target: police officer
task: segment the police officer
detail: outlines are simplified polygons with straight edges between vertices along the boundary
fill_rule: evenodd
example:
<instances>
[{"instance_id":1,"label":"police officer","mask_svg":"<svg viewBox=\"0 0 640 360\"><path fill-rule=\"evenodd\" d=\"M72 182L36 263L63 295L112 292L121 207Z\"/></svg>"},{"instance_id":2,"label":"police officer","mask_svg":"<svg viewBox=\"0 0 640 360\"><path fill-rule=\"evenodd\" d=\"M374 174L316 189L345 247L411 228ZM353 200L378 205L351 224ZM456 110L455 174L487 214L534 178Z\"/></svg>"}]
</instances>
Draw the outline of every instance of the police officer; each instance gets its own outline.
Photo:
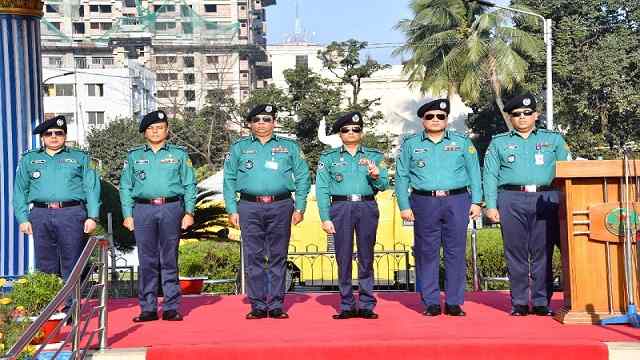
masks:
<instances>
[{"instance_id":1,"label":"police officer","mask_svg":"<svg viewBox=\"0 0 640 360\"><path fill-rule=\"evenodd\" d=\"M376 300L373 294L374 279L373 266L373 256L379 215L379 211L374 196L376 192L385 190L389 185L388 172L384 165L384 155L378 150L361 146L363 126L362 114L355 112L350 112L337 119L332 128L332 133L338 133L344 146L323 152L319 160L316 182L316 194L323 230L328 234L334 234L336 258L338 266L339 284L341 298L339 314L332 315L334 319L345 319L357 317L375 319L379 317L373 310L376 304ZM354 230L356 234L358 261L359 309L358 311L352 288L352 263Z\"/></svg>"},{"instance_id":2,"label":"police officer","mask_svg":"<svg viewBox=\"0 0 640 360\"><path fill-rule=\"evenodd\" d=\"M294 141L273 134L276 118L276 109L274 105L263 104L255 107L249 112L246 119L251 130L252 135L240 139L233 144L226 156L224 166L224 197L230 224L241 229L245 267L247 292L252 310L246 315L246 319L258 319L268 317L285 320L289 316L283 309L286 272L286 264L292 223L295 225L302 221L310 186L309 169L298 144ZM295 203L290 196L295 191Z\"/></svg>"},{"instance_id":3,"label":"police officer","mask_svg":"<svg viewBox=\"0 0 640 360\"><path fill-rule=\"evenodd\" d=\"M138 146L129 150L120 181L120 195L125 227L134 232L140 265L139 276L139 301L142 313L132 320L138 322L157 320L157 299L158 279L161 278L164 297L162 319L170 321L181 321L182 317L179 311L179 307L181 295L178 283L177 253L181 231L186 229L192 225L196 193L196 182L193 168L185 148L167 143L169 131L168 119L165 113L159 110L145 115L140 124L139 130L147 140L147 144Z\"/></svg>"},{"instance_id":4,"label":"police officer","mask_svg":"<svg viewBox=\"0 0 640 360\"><path fill-rule=\"evenodd\" d=\"M556 160L570 160L569 149L561 135L555 132L544 129L536 129L535 124L539 115L536 109L536 100L531 94L517 96L505 103L504 112L509 113L513 127L512 131L494 136L485 156L484 171L484 185L487 210L486 215L492 222L501 222L505 253L511 288L512 316L524 316L529 314L529 290L533 306L531 312L541 316L551 315L548 305L552 289L552 258L553 246L559 230L558 219L559 193L550 186L555 174ZM529 280L531 275L531 287Z\"/></svg>"},{"instance_id":5,"label":"police officer","mask_svg":"<svg viewBox=\"0 0 640 360\"><path fill-rule=\"evenodd\" d=\"M100 179L88 154L83 151L65 146L67 126L64 116L57 116L43 122L32 131L35 136L39 134L44 146L24 153L18 165L14 186L13 204L16 218L19 223L20 231L34 237L36 269L46 273L58 274L67 279L81 254L85 244L85 235L93 232L96 227L100 204ZM30 211L29 204L34 205Z\"/></svg>"},{"instance_id":6,"label":"police officer","mask_svg":"<svg viewBox=\"0 0 640 360\"><path fill-rule=\"evenodd\" d=\"M401 152L397 161L396 180L396 193L402 219L406 221L414 221L414 248L416 259L416 269L421 280L421 297L426 308L423 314L427 316L436 316L441 314L439 280L440 246L444 248L444 259L446 274L445 288L446 292L445 313L452 316L462 316L466 315L462 308L466 278L465 254L468 222L470 217L474 219L480 216L482 195L481 177L477 152L469 138L460 133L447 129L448 117L450 110L449 100L439 99L425 104L419 108L417 114L422 120L425 131L408 137L401 146Z\"/></svg>"}]
</instances>

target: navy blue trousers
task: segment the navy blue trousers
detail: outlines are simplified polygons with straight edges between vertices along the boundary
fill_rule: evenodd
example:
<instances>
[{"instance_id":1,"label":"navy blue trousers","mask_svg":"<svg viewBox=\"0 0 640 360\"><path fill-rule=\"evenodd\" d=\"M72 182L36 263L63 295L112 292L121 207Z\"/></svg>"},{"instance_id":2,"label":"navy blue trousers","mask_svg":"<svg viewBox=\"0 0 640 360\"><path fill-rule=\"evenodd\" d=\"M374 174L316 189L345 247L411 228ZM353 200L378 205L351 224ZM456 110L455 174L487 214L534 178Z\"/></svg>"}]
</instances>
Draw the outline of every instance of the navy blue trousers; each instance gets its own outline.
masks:
<instances>
[{"instance_id":1,"label":"navy blue trousers","mask_svg":"<svg viewBox=\"0 0 640 360\"><path fill-rule=\"evenodd\" d=\"M340 310L351 310L356 308L356 302L353 294L352 281L353 239L355 230L357 247L358 269L359 303L357 308L372 310L377 303L373 293L374 280L373 259L379 215L378 207L376 201L347 202L342 201L331 203L330 216L336 231L334 236L336 257L338 266L339 288L341 297Z\"/></svg>"},{"instance_id":2,"label":"navy blue trousers","mask_svg":"<svg viewBox=\"0 0 640 360\"><path fill-rule=\"evenodd\" d=\"M266 204L241 200L238 204L238 212L240 221L245 269L245 283L247 294L253 310L267 310L282 309L284 301L288 249L291 233L291 219L294 209L293 200L287 199Z\"/></svg>"},{"instance_id":3,"label":"navy blue trousers","mask_svg":"<svg viewBox=\"0 0 640 360\"><path fill-rule=\"evenodd\" d=\"M48 273L61 275L66 280L69 276L81 254L87 241L84 232L84 223L87 217L87 213L84 207L80 205L61 209L33 208L30 213L29 218L32 225L35 249L35 265L37 270Z\"/></svg>"},{"instance_id":4,"label":"navy blue trousers","mask_svg":"<svg viewBox=\"0 0 640 360\"><path fill-rule=\"evenodd\" d=\"M534 306L547 306L552 294L552 257L554 246L559 236L559 228L558 211L560 196L558 191L549 191L534 193L511 191L500 191L498 195L498 203L505 254L509 274L512 305L529 305L529 295Z\"/></svg>"},{"instance_id":5,"label":"navy blue trousers","mask_svg":"<svg viewBox=\"0 0 640 360\"><path fill-rule=\"evenodd\" d=\"M434 197L411 194L411 206L415 217L414 228L414 250L416 258L416 269L421 282L421 292L422 301L425 306L440 304L439 270L441 245L444 250L446 304L452 305L462 305L464 301L464 293L466 281L466 261L465 256L467 232L471 202L470 195L467 193L442 197Z\"/></svg>"},{"instance_id":6,"label":"navy blue trousers","mask_svg":"<svg viewBox=\"0 0 640 360\"><path fill-rule=\"evenodd\" d=\"M163 311L178 310L181 296L178 277L177 261L181 222L184 212L182 203L180 201L161 205L141 204L136 203L133 210L134 226L134 233L138 252L139 266L139 302L142 311L156 312L158 307L157 303L158 283L160 277L164 296Z\"/></svg>"}]
</instances>

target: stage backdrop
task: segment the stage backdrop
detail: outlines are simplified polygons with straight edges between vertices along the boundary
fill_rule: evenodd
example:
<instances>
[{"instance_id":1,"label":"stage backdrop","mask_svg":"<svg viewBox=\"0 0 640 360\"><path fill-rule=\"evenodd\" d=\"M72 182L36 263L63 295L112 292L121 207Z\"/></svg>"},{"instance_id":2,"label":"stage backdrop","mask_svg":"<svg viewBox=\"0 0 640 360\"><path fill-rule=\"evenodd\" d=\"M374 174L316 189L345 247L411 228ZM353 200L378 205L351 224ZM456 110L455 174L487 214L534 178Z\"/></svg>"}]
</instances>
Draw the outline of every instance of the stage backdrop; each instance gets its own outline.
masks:
<instances>
[{"instance_id":1,"label":"stage backdrop","mask_svg":"<svg viewBox=\"0 0 640 360\"><path fill-rule=\"evenodd\" d=\"M36 138L30 135L33 127L41 121L43 113L41 88L40 23L43 4L40 0L0 0L0 171L0 258L0 276L10 276L24 274L33 263L33 245L29 238L20 234L15 220L11 203L13 196L13 186L16 167L21 154L26 150L36 146Z\"/></svg>"}]
</instances>

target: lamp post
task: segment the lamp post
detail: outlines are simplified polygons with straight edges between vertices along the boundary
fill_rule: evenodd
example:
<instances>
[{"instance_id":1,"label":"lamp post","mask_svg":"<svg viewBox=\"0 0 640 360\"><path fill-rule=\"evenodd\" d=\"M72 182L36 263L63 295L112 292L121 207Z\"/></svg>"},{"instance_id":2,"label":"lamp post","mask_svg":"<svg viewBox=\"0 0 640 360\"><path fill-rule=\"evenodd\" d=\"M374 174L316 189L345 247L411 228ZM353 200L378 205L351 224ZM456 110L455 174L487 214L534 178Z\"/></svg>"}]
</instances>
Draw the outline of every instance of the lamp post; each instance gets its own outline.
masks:
<instances>
[{"instance_id":1,"label":"lamp post","mask_svg":"<svg viewBox=\"0 0 640 360\"><path fill-rule=\"evenodd\" d=\"M78 135L79 128L78 109L78 105L77 82L77 77L74 77L74 86L73 88L75 105L74 114L74 120L76 128L76 137L79 138L79 133ZM56 78L71 75L77 75L76 71L69 71L64 73L48 77L42 81L43 92L47 90L45 85L47 81Z\"/></svg>"},{"instance_id":2,"label":"lamp post","mask_svg":"<svg viewBox=\"0 0 640 360\"><path fill-rule=\"evenodd\" d=\"M47 78L42 81L42 85L45 85L47 81L48 81L54 78L66 76L71 75L76 73L74 71L70 71L62 74L55 75Z\"/></svg>"},{"instance_id":3,"label":"lamp post","mask_svg":"<svg viewBox=\"0 0 640 360\"><path fill-rule=\"evenodd\" d=\"M524 10L496 4L488 1L480 0L472 0L481 5L498 8L510 11L524 14L540 18L543 22L544 41L546 46L546 110L547 128L552 130L554 125L553 116L553 89L552 66L552 20L546 18L539 14Z\"/></svg>"}]
</instances>

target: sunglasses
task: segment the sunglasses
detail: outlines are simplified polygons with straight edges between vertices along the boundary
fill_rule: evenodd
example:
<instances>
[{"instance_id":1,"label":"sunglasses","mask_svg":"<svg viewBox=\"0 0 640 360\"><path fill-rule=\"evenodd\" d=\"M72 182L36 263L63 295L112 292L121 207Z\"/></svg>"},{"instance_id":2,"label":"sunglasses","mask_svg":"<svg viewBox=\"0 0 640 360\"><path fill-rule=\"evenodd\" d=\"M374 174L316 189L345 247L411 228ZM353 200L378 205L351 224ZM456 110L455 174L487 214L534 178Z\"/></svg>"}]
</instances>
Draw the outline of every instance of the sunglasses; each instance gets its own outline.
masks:
<instances>
[{"instance_id":1,"label":"sunglasses","mask_svg":"<svg viewBox=\"0 0 640 360\"><path fill-rule=\"evenodd\" d=\"M52 137L57 136L61 137L65 136L65 132L62 130L54 130L52 131L47 131L43 133L43 136L48 137Z\"/></svg>"},{"instance_id":2,"label":"sunglasses","mask_svg":"<svg viewBox=\"0 0 640 360\"><path fill-rule=\"evenodd\" d=\"M522 115L526 116L530 116L535 112L532 110L524 110L526 111L516 112L518 111L509 113L513 117L517 117L515 118L522 116Z\"/></svg>"},{"instance_id":3,"label":"sunglasses","mask_svg":"<svg viewBox=\"0 0 640 360\"><path fill-rule=\"evenodd\" d=\"M256 116L252 118L251 118L249 122L252 123L257 123L261 121L266 123L270 123L273 122L273 117L271 116Z\"/></svg>"},{"instance_id":4,"label":"sunglasses","mask_svg":"<svg viewBox=\"0 0 640 360\"><path fill-rule=\"evenodd\" d=\"M447 116L444 114L426 114L424 117L425 120L431 120L435 118L433 117L437 117L437 119L441 120L445 120Z\"/></svg>"},{"instance_id":5,"label":"sunglasses","mask_svg":"<svg viewBox=\"0 0 640 360\"><path fill-rule=\"evenodd\" d=\"M341 133L345 134L351 131L351 132L355 133L359 133L363 130L362 129L361 127L350 127L352 128L346 127L342 127L340 130Z\"/></svg>"}]
</instances>

